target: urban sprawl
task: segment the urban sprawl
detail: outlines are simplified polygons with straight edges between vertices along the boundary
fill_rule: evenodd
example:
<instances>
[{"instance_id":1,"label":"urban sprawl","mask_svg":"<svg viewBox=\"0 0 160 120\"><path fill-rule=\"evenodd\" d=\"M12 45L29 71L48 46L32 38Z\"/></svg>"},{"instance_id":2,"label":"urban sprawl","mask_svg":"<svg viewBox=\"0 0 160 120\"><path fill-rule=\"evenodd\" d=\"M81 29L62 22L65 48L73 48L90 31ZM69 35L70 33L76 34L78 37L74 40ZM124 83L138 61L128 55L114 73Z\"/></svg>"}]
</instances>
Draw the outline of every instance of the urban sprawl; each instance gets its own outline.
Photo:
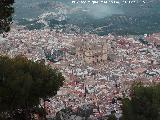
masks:
<instances>
[{"instance_id":1,"label":"urban sprawl","mask_svg":"<svg viewBox=\"0 0 160 120\"><path fill-rule=\"evenodd\" d=\"M49 65L54 68L58 68L62 73L65 78L64 84L57 93L57 95L45 102L45 107L48 114L47 117L54 117L59 110L70 107L73 111L77 111L81 107L85 105L90 105L94 106L92 117L98 117L107 115L111 114L111 111L115 111L115 114L118 119L121 116L122 112L120 107L122 103L119 100L119 98L126 97L130 97L130 88L133 82L136 81L144 83L146 86L160 82L160 33L156 33L148 35L146 34L140 38L133 36L114 36L110 34L106 36L99 36L92 34L86 34L82 35L76 34L67 34L59 31L47 29L41 30L24 30L26 29L15 27L17 28L12 28L10 32L5 34L0 34L0 54L8 55L11 57L18 55L25 55L29 59L35 61L45 61L45 64Z\"/></svg>"}]
</instances>

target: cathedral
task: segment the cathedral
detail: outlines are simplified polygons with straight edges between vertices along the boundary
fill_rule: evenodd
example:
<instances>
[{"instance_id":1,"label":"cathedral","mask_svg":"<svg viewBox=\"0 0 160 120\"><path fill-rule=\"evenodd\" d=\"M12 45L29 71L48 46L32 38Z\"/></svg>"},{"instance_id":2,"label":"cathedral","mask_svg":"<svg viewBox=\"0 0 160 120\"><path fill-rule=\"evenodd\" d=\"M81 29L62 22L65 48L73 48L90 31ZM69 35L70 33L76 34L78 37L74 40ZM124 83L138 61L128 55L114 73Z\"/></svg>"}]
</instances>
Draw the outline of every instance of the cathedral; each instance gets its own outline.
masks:
<instances>
[{"instance_id":1,"label":"cathedral","mask_svg":"<svg viewBox=\"0 0 160 120\"><path fill-rule=\"evenodd\" d=\"M81 41L81 43L78 43L76 46L76 55L78 59L82 61L83 64L90 64L94 65L102 63L105 63L107 60L108 49L108 45L106 40L102 40L104 41L94 42L95 41L91 42Z\"/></svg>"}]
</instances>

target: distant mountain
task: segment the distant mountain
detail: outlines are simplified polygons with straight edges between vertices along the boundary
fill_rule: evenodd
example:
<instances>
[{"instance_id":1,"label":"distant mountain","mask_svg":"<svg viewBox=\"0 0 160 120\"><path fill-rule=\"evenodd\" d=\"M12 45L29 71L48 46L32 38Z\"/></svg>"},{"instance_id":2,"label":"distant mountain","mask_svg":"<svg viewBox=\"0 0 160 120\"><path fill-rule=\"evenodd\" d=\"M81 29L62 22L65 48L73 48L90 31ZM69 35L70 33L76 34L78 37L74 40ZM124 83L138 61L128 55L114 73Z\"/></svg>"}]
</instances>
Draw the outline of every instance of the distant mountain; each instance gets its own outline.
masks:
<instances>
[{"instance_id":1,"label":"distant mountain","mask_svg":"<svg viewBox=\"0 0 160 120\"><path fill-rule=\"evenodd\" d=\"M90 4L72 4L71 0L32 0L28 1L24 0L16 0L15 7L15 14L14 19L19 25L23 25L30 29L40 29L46 27L57 29L61 29L65 32L69 32L84 33L86 32L99 34L100 35L104 35L109 33L122 34L140 34L156 32L160 31L159 19L160 13L160 0L145 0L145 4L141 1L143 0L139 0L138 3L132 4L127 3L125 4L120 0L119 0L120 4L94 4L96 5Z\"/></svg>"}]
</instances>

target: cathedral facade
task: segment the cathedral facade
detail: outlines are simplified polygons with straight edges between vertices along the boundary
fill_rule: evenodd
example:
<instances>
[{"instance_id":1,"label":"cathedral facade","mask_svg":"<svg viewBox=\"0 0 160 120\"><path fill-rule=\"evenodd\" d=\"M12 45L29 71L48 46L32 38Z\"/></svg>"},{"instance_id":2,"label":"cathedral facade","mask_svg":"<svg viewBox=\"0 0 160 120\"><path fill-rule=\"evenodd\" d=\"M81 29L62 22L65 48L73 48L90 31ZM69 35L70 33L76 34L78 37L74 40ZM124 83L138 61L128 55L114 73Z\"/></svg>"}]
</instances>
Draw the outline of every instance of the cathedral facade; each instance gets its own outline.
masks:
<instances>
[{"instance_id":1,"label":"cathedral facade","mask_svg":"<svg viewBox=\"0 0 160 120\"><path fill-rule=\"evenodd\" d=\"M76 46L76 55L79 60L81 60L83 64L92 64L94 65L107 62L108 46L107 41L95 42L89 42L83 41L83 42Z\"/></svg>"}]
</instances>

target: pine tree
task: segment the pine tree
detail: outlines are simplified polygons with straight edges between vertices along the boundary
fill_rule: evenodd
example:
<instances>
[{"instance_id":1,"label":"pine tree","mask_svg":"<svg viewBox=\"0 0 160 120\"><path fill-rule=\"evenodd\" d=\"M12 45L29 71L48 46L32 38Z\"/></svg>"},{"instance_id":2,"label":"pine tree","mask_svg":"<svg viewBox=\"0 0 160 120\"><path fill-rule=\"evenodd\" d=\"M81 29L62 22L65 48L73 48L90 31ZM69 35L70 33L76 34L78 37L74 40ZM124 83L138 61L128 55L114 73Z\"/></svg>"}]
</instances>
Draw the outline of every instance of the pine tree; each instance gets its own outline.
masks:
<instances>
[{"instance_id":1,"label":"pine tree","mask_svg":"<svg viewBox=\"0 0 160 120\"><path fill-rule=\"evenodd\" d=\"M14 0L0 0L0 33L7 32L10 30L10 25L12 21L12 15L14 11L13 6L12 6L14 2Z\"/></svg>"},{"instance_id":2,"label":"pine tree","mask_svg":"<svg viewBox=\"0 0 160 120\"><path fill-rule=\"evenodd\" d=\"M9 117L14 120L28 120L32 119L30 117L33 111L35 111L38 107L40 103L40 101L39 103L40 98L44 100L53 96L57 93L58 89L63 85L64 78L61 73L57 70L45 65L44 63L36 62L31 61L24 57L20 56L13 58L12 59L6 56L0 56L0 117L5 117L5 119Z\"/></svg>"}]
</instances>

